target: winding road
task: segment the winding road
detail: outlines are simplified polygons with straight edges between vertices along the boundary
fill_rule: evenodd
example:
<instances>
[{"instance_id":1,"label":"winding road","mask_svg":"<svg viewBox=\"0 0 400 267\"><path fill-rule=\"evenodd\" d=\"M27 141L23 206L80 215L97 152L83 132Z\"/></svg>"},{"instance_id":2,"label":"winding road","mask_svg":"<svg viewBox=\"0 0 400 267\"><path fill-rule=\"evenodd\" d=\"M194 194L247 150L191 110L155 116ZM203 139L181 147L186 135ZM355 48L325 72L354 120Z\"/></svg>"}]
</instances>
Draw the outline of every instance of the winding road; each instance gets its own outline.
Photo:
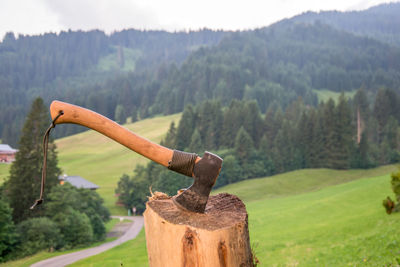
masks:
<instances>
[{"instance_id":1,"label":"winding road","mask_svg":"<svg viewBox=\"0 0 400 267\"><path fill-rule=\"evenodd\" d=\"M105 243L96 247L91 248L67 254L62 255L44 260L31 265L31 267L59 267L68 265L80 260L100 253L110 249L125 242L135 238L139 233L143 226L144 221L142 216L137 216L133 217L129 216L112 216L112 218L121 218L133 221L131 225L123 235L119 238L111 242Z\"/></svg>"}]
</instances>

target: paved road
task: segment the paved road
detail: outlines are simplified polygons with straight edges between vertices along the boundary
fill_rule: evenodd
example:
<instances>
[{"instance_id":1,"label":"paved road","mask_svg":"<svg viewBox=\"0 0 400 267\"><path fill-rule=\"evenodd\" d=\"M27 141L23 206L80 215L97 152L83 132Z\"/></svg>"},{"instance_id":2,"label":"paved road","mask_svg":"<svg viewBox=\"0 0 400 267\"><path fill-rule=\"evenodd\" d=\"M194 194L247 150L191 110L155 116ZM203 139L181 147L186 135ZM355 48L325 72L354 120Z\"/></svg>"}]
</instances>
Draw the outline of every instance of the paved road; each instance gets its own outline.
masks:
<instances>
[{"instance_id":1,"label":"paved road","mask_svg":"<svg viewBox=\"0 0 400 267\"><path fill-rule=\"evenodd\" d=\"M129 229L119 238L111 242L105 243L99 246L79 251L72 253L62 255L44 260L31 265L31 267L59 267L68 265L85 258L91 256L98 254L112 248L136 237L142 228L144 222L142 216L128 217L130 216L111 216L114 218L119 218L123 217L125 219L134 221Z\"/></svg>"}]
</instances>

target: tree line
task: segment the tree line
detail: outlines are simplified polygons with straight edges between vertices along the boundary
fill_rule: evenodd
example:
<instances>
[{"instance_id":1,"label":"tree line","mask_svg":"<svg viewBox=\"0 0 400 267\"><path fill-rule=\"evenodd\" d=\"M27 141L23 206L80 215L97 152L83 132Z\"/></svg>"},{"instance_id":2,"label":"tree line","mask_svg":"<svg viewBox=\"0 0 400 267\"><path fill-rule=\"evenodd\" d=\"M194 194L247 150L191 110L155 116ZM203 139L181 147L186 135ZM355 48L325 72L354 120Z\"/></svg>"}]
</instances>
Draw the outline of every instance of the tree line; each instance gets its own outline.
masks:
<instances>
[{"instance_id":1,"label":"tree line","mask_svg":"<svg viewBox=\"0 0 400 267\"><path fill-rule=\"evenodd\" d=\"M278 104L284 109L301 95L306 105L317 106L318 102L317 91L322 89L339 92L344 91L354 91L361 87L365 89L369 97L374 97L379 87L386 87L398 91L400 80L400 49L371 39L341 32L322 24L310 25L287 22L251 32L235 33L225 36L217 46L201 48L189 55L182 65L162 64L152 71L128 73L84 89L85 93L80 92L67 100L78 104L95 110L122 123L130 116L133 120L161 114L170 114L183 111L186 105L197 105L208 99L218 100L223 106L229 105L232 99L245 100L256 100L261 111L265 113L271 104ZM387 58L392 58L388 64Z\"/></svg>"},{"instance_id":2,"label":"tree line","mask_svg":"<svg viewBox=\"0 0 400 267\"><path fill-rule=\"evenodd\" d=\"M55 99L61 100L93 107L101 112L108 107L103 108L104 102L98 99L105 99L120 89L107 88L108 83L118 77L125 83L124 58L120 52L126 47L138 53L138 57L135 62L135 72L142 73L146 71L150 73L161 64L181 63L189 53L201 46L215 45L227 32L203 29L195 32L185 32L171 33L163 31L152 31L126 30L114 33L108 36L103 31L95 30L86 32L80 31L62 31L58 34L51 33L35 36L15 35L11 32L7 33L0 45L0 117L0 136L3 141L14 146L18 145L19 135L21 129L30 104L38 96L43 98L46 104ZM101 60L108 57L119 61L120 65L116 68L108 69L100 68ZM102 113L113 119L116 107L119 103L111 102L112 110ZM65 134L76 133L79 128L70 127ZM117 100L124 96L122 91L117 98ZM81 96L87 96L83 101Z\"/></svg>"},{"instance_id":3,"label":"tree line","mask_svg":"<svg viewBox=\"0 0 400 267\"><path fill-rule=\"evenodd\" d=\"M47 174L44 198L45 203L33 209L29 209L39 197L41 184L41 169L43 161L42 137L48 126L49 116L41 98L37 98L32 104L31 109L26 119L20 141L20 148L16 155L16 160L10 168L10 176L0 187L0 262L27 256L43 250L53 251L54 250L67 249L88 244L105 239L106 231L104 224L109 220L109 212L103 205L103 199L94 191L86 189L78 189L67 183L60 185L59 178L61 171L57 166L58 162L55 143L50 138L47 157Z\"/></svg>"},{"instance_id":4,"label":"tree line","mask_svg":"<svg viewBox=\"0 0 400 267\"><path fill-rule=\"evenodd\" d=\"M162 31L145 31L127 30L107 36L102 31L80 32L71 31L40 36L21 36L17 38L9 33L0 45L0 88L2 95L0 102L0 132L2 141L16 145L28 103L36 96L42 96L48 105L53 98L90 108L110 118L123 122L127 117L142 118L162 113L169 114L183 111L186 104L197 105L208 99L216 99L226 106L234 99L243 100L256 100L262 112L266 112L270 104L276 102L284 109L301 95L305 104L317 106L318 102L315 92L319 90L352 91L362 87L374 95L381 86L398 91L400 82L400 48L366 37L338 30L321 23L300 23L286 20L271 26L251 31L237 32L225 32L204 30L196 32L167 33ZM133 72L125 72L120 69L105 70L98 67L99 62L110 55L122 61L124 48L135 50L138 55ZM58 133L58 137L73 134L83 129L70 125L64 133Z\"/></svg>"},{"instance_id":5,"label":"tree line","mask_svg":"<svg viewBox=\"0 0 400 267\"><path fill-rule=\"evenodd\" d=\"M336 102L331 99L316 106L306 105L301 98L291 103L284 110L277 104L271 105L265 113L261 112L256 101L245 101L233 100L229 106L225 107L215 100L205 102L196 106L187 105L178 124L172 123L162 145L180 150L199 153L200 157L206 149L222 156L224 160L222 170L215 186L217 187L247 179L262 177L304 168L330 168L334 169L369 168L379 165L400 162L400 132L399 128L400 116L400 96L392 90L381 88L371 103L364 89L358 90L353 99L346 99L343 93ZM116 190L122 203L128 208L136 206L139 212L144 210L144 205L149 186L154 191L160 191L175 195L178 189L190 185L191 180L150 162L146 167L138 166L132 175L123 174Z\"/></svg>"},{"instance_id":6,"label":"tree line","mask_svg":"<svg viewBox=\"0 0 400 267\"><path fill-rule=\"evenodd\" d=\"M344 12L335 11L307 12L293 18L294 21L312 23L322 23L330 25L336 28L360 35L365 35L371 38L377 39L391 44L400 45L400 23L397 19L400 9L400 3L387 3L372 7L363 12L358 11Z\"/></svg>"}]
</instances>

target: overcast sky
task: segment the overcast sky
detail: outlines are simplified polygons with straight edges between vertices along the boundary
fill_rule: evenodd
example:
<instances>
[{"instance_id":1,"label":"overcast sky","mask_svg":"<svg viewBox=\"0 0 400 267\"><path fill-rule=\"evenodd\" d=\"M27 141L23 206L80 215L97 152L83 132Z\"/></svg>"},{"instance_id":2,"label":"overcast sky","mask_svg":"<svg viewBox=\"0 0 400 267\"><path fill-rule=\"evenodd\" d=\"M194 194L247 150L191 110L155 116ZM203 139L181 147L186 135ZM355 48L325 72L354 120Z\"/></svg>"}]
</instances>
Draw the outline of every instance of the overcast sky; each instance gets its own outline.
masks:
<instances>
[{"instance_id":1,"label":"overcast sky","mask_svg":"<svg viewBox=\"0 0 400 267\"><path fill-rule=\"evenodd\" d=\"M245 0L241 1L235 0L165 0L0 0L0 41L7 32L11 31L17 34L39 34L47 32L58 32L62 30L86 30L99 29L109 33L129 28L144 29L161 29L170 31L181 30L196 30L202 28L236 30L251 29L268 25L284 18L288 18L306 11L337 10L341 11L354 10L361 10L382 3L394 1L380 0L332 0L328 1L314 0Z\"/></svg>"}]
</instances>

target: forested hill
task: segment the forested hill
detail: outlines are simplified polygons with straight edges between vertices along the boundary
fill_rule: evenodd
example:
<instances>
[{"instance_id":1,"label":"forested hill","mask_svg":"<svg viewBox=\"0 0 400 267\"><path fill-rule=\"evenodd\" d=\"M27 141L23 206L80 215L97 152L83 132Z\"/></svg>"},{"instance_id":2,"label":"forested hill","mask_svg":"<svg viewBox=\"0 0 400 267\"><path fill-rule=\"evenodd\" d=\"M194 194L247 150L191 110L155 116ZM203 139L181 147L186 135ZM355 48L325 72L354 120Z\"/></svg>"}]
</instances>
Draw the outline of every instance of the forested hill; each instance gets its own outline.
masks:
<instances>
[{"instance_id":1,"label":"forested hill","mask_svg":"<svg viewBox=\"0 0 400 267\"><path fill-rule=\"evenodd\" d=\"M361 35L365 35L386 42L400 46L400 2L395 3L383 4L378 6L372 7L365 11L340 12L336 11L329 11L316 13L314 12L308 12L295 17L291 19L292 21L313 23L317 22L327 24L343 30Z\"/></svg>"},{"instance_id":2,"label":"forested hill","mask_svg":"<svg viewBox=\"0 0 400 267\"><path fill-rule=\"evenodd\" d=\"M192 52L200 47L217 44L228 32L205 30L198 31L170 33L163 31L141 31L132 29L114 33L108 37L104 32L96 30L87 32L79 31L64 31L58 34L50 33L38 36L16 36L12 33L7 33L0 45L0 139L12 145L16 145L23 119L31 102L36 96L42 96L47 104L53 99L61 99L89 106L95 109L101 106L100 111L110 108L113 114L115 109L114 102L105 103L109 99L102 99L105 95L97 90L97 85L106 84L108 79L112 79L128 72L142 73L157 68L162 64L179 64ZM112 93L113 89L106 89L107 93ZM110 117L110 111L105 113Z\"/></svg>"},{"instance_id":3,"label":"forested hill","mask_svg":"<svg viewBox=\"0 0 400 267\"><path fill-rule=\"evenodd\" d=\"M198 50L189 57L179 71L175 73L170 83L164 85L158 93L153 109L158 112L173 113L181 110L184 105L188 103L196 104L211 98L220 100L224 104L228 104L233 99L256 99L263 113L273 101L279 103L283 108L301 95L307 104L316 104L315 91L326 89L337 92L357 90L362 87L369 91L374 93L381 87L387 87L399 91L400 79L400 47L391 46L367 37L361 37L342 31L337 30L325 24L298 24L290 21L286 21L266 28L249 32L240 33L224 38L218 46Z\"/></svg>"},{"instance_id":4,"label":"forested hill","mask_svg":"<svg viewBox=\"0 0 400 267\"><path fill-rule=\"evenodd\" d=\"M176 32L127 30L107 36L102 31L78 32L71 31L37 36L21 36L17 38L11 33L7 34L0 46L0 140L15 146L24 117L33 97L41 96L48 105L52 99L58 99L87 107L123 123L127 117L142 118L162 113L168 114L182 111L187 104L198 104L208 99L218 99L224 107L234 99L245 100L256 99L263 113L273 104L284 109L301 95L306 105L316 105L318 101L316 92L320 90L341 91L354 91L363 87L371 100L381 86L400 92L400 47L389 43L333 27L321 22L299 22L295 19L285 20L268 27L250 31L230 32L203 30L195 32ZM354 19L362 21L365 16L379 24L383 13L390 17L391 10L382 6L375 8L381 12L366 11L353 13ZM397 38L396 31L390 31L399 20L387 20L382 33L388 36L393 32L393 38ZM64 136L76 132L75 128L70 127L56 134Z\"/></svg>"}]
</instances>

